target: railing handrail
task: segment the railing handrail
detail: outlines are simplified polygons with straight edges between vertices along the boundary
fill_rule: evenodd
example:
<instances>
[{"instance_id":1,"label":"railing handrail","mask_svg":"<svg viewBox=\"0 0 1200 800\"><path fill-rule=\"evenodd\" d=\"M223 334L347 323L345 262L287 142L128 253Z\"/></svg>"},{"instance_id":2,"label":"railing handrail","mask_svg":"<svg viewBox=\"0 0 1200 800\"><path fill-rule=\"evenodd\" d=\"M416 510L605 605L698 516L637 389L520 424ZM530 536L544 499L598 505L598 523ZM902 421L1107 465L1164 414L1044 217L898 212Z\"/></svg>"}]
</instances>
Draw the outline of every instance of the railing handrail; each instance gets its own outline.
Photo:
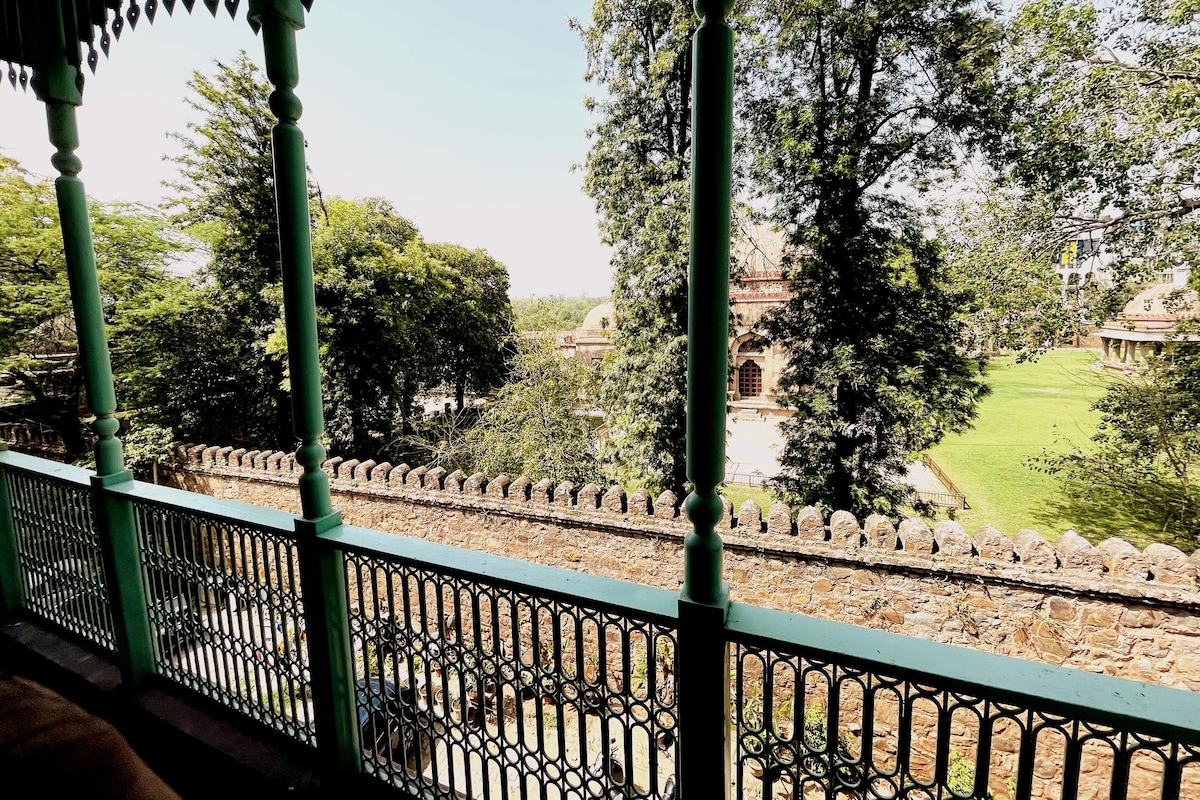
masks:
<instances>
[{"instance_id":1,"label":"railing handrail","mask_svg":"<svg viewBox=\"0 0 1200 800\"><path fill-rule=\"evenodd\" d=\"M913 637L738 603L732 604L725 627L730 641L819 657L825 660L974 696L1049 712L1200 746L1200 693L1036 662Z\"/></svg>"},{"instance_id":2,"label":"railing handrail","mask_svg":"<svg viewBox=\"0 0 1200 800\"><path fill-rule=\"evenodd\" d=\"M0 469L11 469L36 475L40 477L49 477L54 478L83 486L89 486L91 478L94 473L90 470L73 465L34 456L10 450L0 450Z\"/></svg>"},{"instance_id":3,"label":"railing handrail","mask_svg":"<svg viewBox=\"0 0 1200 800\"><path fill-rule=\"evenodd\" d=\"M674 624L678 615L678 594L664 589L584 573L372 530L351 525L343 525L321 537L325 544L344 551L370 555L383 555L405 564L475 581L486 580L501 588L513 589L549 599L567 600L599 610L624 614L649 622Z\"/></svg>"},{"instance_id":4,"label":"railing handrail","mask_svg":"<svg viewBox=\"0 0 1200 800\"><path fill-rule=\"evenodd\" d=\"M182 509L207 516L215 517L235 525L247 525L267 529L285 538L296 538L295 523L297 516L286 512L242 502L139 481L128 481L105 490L128 499L164 508Z\"/></svg>"}]
</instances>

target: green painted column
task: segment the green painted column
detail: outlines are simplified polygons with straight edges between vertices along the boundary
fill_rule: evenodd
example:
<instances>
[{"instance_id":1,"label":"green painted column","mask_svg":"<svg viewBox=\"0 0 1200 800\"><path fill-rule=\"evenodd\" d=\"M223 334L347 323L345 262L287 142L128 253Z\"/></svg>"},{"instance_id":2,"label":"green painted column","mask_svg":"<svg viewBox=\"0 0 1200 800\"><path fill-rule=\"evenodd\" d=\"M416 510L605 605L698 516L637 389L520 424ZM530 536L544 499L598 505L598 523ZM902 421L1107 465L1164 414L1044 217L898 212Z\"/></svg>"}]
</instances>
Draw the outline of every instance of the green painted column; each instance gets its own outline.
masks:
<instances>
[{"instance_id":1,"label":"green painted column","mask_svg":"<svg viewBox=\"0 0 1200 800\"><path fill-rule=\"evenodd\" d=\"M299 487L304 519L296 522L313 690L318 746L327 773L356 772L360 766L355 693L347 608L344 559L341 552L324 544L320 536L341 524L340 514L332 508L327 476L321 467L326 452L320 440L324 429L312 256L307 176L303 134L297 123L304 109L294 91L299 81L296 32L304 27L304 10L300 0L250 0L249 21L261 29L267 76L274 89L268 102L278 121L272 132L276 201L283 275L284 309L296 436L302 441L295 457L303 469Z\"/></svg>"},{"instance_id":2,"label":"green painted column","mask_svg":"<svg viewBox=\"0 0 1200 800\"><path fill-rule=\"evenodd\" d=\"M685 540L684 584L679 607L680 626L677 670L679 713L679 795L682 800L728 797L730 766L729 733L729 646L724 633L729 591L722 581L722 542L715 529L723 513L717 488L724 478L725 458L732 167L733 33L726 19L732 7L732 0L696 0L695 9L702 21L693 42L693 88L688 370L687 472L694 488L684 503L693 526Z\"/></svg>"},{"instance_id":3,"label":"green painted column","mask_svg":"<svg viewBox=\"0 0 1200 800\"><path fill-rule=\"evenodd\" d=\"M95 417L91 427L98 438L95 446L96 474L92 480L97 525L112 607L118 656L126 686L135 687L154 670L152 647L138 548L138 535L131 505L105 491L106 487L131 481L133 475L124 468L122 449L117 433L116 400L84 184L77 178L83 164L75 153L79 143L76 109L82 102L80 75L66 58L68 44L64 33L62 0L48 0L41 6L42 36L38 63L34 67L32 85L37 96L46 105L49 139L56 149L50 160L59 173L55 185L65 257L88 407Z\"/></svg>"}]
</instances>

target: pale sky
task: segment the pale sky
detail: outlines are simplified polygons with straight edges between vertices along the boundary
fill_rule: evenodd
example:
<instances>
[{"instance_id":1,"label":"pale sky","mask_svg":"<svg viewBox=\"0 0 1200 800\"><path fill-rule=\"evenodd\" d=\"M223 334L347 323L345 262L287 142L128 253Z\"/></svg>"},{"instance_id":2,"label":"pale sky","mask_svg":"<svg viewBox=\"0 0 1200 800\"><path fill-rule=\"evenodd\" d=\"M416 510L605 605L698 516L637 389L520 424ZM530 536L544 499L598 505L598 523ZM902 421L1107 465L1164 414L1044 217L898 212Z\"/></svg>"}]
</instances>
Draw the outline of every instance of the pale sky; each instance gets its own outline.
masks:
<instances>
[{"instance_id":1,"label":"pale sky","mask_svg":"<svg viewBox=\"0 0 1200 800\"><path fill-rule=\"evenodd\" d=\"M578 35L566 26L567 16L588 19L589 0L461 0L433 3L410 0L316 0L307 28L297 34L302 81L296 90L306 110L299 123L307 136L309 165L325 196L385 197L429 239L483 248L509 267L513 297L552 294L607 295L611 281L608 249L600 244L592 202L581 191L582 174L570 169L585 158L590 115L582 108L584 55ZM153 27L143 17L135 32L128 28L88 79L79 116L84 181L89 194L99 199L158 203L165 193L160 182L173 176L173 165L161 159L176 147L165 133L183 130L192 113L183 102L192 70L211 71L212 59L230 60L243 48L261 65L261 43L246 24L244 3L235 21L223 9L215 20L199 3L190 17L179 4L172 18L161 7ZM43 106L29 93L14 89L0 85L0 148L32 172L52 177Z\"/></svg>"}]
</instances>

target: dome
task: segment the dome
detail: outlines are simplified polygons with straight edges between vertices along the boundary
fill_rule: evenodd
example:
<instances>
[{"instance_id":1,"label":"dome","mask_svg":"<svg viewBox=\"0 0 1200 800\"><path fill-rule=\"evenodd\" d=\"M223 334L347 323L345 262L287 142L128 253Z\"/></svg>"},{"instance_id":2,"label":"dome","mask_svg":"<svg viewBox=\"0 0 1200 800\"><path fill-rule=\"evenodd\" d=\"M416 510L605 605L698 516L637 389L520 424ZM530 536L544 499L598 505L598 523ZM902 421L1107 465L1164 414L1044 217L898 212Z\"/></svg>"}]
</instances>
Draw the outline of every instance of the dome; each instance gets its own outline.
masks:
<instances>
[{"instance_id":1,"label":"dome","mask_svg":"<svg viewBox=\"0 0 1200 800\"><path fill-rule=\"evenodd\" d=\"M580 326L580 330L598 331L615 328L615 308L611 300L598 305L589 311Z\"/></svg>"},{"instance_id":2,"label":"dome","mask_svg":"<svg viewBox=\"0 0 1200 800\"><path fill-rule=\"evenodd\" d=\"M1194 290L1171 283L1155 284L1142 290L1126 305L1119 318L1129 321L1145 320L1149 321L1189 319L1200 317L1200 295Z\"/></svg>"}]
</instances>

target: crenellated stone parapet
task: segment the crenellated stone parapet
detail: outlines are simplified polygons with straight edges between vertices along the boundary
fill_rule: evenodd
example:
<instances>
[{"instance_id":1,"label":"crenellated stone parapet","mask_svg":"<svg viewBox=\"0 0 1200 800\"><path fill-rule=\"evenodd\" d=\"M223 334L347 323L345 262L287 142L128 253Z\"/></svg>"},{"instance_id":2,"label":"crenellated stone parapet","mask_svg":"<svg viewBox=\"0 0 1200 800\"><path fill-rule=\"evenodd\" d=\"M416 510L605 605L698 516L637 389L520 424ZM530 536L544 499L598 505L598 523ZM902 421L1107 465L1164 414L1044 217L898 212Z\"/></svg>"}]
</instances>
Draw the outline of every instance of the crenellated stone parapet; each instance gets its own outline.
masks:
<instances>
[{"instance_id":1,"label":"crenellated stone parapet","mask_svg":"<svg viewBox=\"0 0 1200 800\"><path fill-rule=\"evenodd\" d=\"M890 519L876 515L860 521L847 511L836 511L826 519L814 506L795 509L776 501L766 513L751 499L735 511L725 499L725 512L719 526L728 548L826 558L837 561L985 576L989 579L1039 582L1057 585L1080 584L1089 592L1124 583L1197 590L1200 552L1190 556L1166 544L1154 544L1142 551L1124 540L1112 538L1096 546L1069 530L1051 544L1039 532L1026 528L1009 537L989 525L969 533L957 521L941 520L932 529L924 518L908 518L894 526ZM620 486L576 485L504 475L493 477L442 468L332 458L323 463L335 495L375 497L521 517L533 521L589 527L633 534L682 537L690 527L680 498L668 491L653 499L644 488L628 493ZM298 474L292 454L191 444L174 446L172 453L175 468L266 482L295 483Z\"/></svg>"}]
</instances>

